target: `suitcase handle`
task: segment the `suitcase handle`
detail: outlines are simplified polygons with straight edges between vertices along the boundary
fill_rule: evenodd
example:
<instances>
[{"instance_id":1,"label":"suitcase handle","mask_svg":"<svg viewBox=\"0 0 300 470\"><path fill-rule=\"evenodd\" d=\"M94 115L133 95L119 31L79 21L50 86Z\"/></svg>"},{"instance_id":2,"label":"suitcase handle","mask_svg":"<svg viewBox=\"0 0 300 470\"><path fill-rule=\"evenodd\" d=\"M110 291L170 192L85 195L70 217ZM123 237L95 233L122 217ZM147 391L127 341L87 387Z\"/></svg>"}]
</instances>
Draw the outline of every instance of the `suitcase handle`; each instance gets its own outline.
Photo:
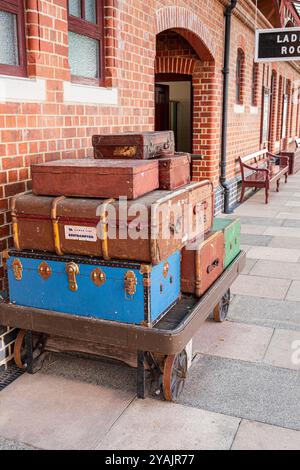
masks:
<instances>
[{"instance_id":1,"label":"suitcase handle","mask_svg":"<svg viewBox=\"0 0 300 470\"><path fill-rule=\"evenodd\" d=\"M174 234L178 234L181 233L182 223L183 217L179 217L176 222L169 225L170 232L174 235Z\"/></svg>"},{"instance_id":2,"label":"suitcase handle","mask_svg":"<svg viewBox=\"0 0 300 470\"><path fill-rule=\"evenodd\" d=\"M218 257L212 264L207 267L207 274L209 274L215 269L219 266L220 262L220 260Z\"/></svg>"},{"instance_id":3,"label":"suitcase handle","mask_svg":"<svg viewBox=\"0 0 300 470\"><path fill-rule=\"evenodd\" d=\"M195 216L197 214L202 210L204 210L204 211L208 209L208 202L206 201L201 202L203 203L198 203L195 205L193 211Z\"/></svg>"},{"instance_id":4,"label":"suitcase handle","mask_svg":"<svg viewBox=\"0 0 300 470\"><path fill-rule=\"evenodd\" d=\"M168 150L170 149L171 144L170 140L168 140L162 145L156 145L151 141L150 141L148 149L150 158L153 157L158 154Z\"/></svg>"}]
</instances>

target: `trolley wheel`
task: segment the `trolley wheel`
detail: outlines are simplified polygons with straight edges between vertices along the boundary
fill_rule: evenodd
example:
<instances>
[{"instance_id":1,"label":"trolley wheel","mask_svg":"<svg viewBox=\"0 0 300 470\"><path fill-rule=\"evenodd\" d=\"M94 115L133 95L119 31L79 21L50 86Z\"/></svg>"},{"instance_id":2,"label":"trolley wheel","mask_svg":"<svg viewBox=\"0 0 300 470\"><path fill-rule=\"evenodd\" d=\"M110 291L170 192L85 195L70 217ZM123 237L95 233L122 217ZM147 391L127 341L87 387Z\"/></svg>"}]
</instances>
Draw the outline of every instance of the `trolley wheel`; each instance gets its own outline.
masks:
<instances>
[{"instance_id":1,"label":"trolley wheel","mask_svg":"<svg viewBox=\"0 0 300 470\"><path fill-rule=\"evenodd\" d=\"M228 290L224 295L218 305L214 308L213 317L216 322L224 322L228 316L230 303L231 297L231 293L229 288Z\"/></svg>"},{"instance_id":2,"label":"trolley wheel","mask_svg":"<svg viewBox=\"0 0 300 470\"><path fill-rule=\"evenodd\" d=\"M166 401L173 402L177 401L184 387L186 376L187 376L188 362L187 354L185 350L180 353L175 355L171 355L167 356L164 363L163 374L163 388L164 396Z\"/></svg>"},{"instance_id":3,"label":"trolley wheel","mask_svg":"<svg viewBox=\"0 0 300 470\"><path fill-rule=\"evenodd\" d=\"M17 336L14 347L14 358L16 366L21 369L25 369L26 367L26 348L24 343L25 343L26 330L20 330Z\"/></svg>"},{"instance_id":4,"label":"trolley wheel","mask_svg":"<svg viewBox=\"0 0 300 470\"><path fill-rule=\"evenodd\" d=\"M17 336L14 347L14 357L15 363L17 367L23 370L27 368L27 355L26 338L27 330L20 330ZM45 340L44 335L37 335L33 337L33 345L32 343L33 351L33 355L32 359L36 362L38 361L41 362L40 359L42 359L44 347Z\"/></svg>"}]
</instances>

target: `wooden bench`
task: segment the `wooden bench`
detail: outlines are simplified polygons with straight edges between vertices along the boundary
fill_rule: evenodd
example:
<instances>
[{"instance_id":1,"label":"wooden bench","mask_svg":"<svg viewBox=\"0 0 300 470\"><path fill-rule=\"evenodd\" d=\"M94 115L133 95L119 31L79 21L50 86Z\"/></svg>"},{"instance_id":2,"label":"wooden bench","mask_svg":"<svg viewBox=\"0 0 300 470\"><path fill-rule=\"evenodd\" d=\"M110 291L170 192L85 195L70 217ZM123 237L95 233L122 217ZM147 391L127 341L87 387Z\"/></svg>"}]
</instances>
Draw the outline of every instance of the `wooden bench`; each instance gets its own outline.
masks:
<instances>
[{"instance_id":1,"label":"wooden bench","mask_svg":"<svg viewBox=\"0 0 300 470\"><path fill-rule=\"evenodd\" d=\"M269 192L272 184L276 183L277 192L279 193L281 177L285 176L285 184L288 181L289 165L288 157L284 156L271 154L266 148L260 151L240 158L239 159L241 171L242 183L241 204L244 200L245 192L246 188L255 188L257 189L264 188L266 195L266 205L269 201Z\"/></svg>"},{"instance_id":2,"label":"wooden bench","mask_svg":"<svg viewBox=\"0 0 300 470\"><path fill-rule=\"evenodd\" d=\"M292 146L285 151L281 152L281 155L285 156L289 158L289 172L292 176L292 174L296 174L300 169L300 138L296 138L294 142L295 146L294 149Z\"/></svg>"}]
</instances>

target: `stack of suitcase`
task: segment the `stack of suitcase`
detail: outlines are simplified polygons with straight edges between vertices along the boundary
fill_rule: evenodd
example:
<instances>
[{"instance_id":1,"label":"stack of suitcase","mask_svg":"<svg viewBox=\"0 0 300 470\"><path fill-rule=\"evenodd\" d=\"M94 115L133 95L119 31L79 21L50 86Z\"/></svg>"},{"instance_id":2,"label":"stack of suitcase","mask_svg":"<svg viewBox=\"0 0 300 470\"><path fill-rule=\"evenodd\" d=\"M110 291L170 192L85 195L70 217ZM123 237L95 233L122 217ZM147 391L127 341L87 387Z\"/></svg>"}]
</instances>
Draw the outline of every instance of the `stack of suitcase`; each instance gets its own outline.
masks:
<instances>
[{"instance_id":1,"label":"stack of suitcase","mask_svg":"<svg viewBox=\"0 0 300 470\"><path fill-rule=\"evenodd\" d=\"M190 155L174 153L174 137L172 132L126 134L93 137L94 159L56 161L32 166L32 192L20 194L13 198L11 210L15 248L10 251L7 263L10 301L24 306L114 321L152 326L179 301L182 293L202 296L239 252L239 226L237 222L214 221L214 196L212 184L207 180L196 183L190 183ZM186 207L191 210L188 225L184 216Z\"/></svg>"}]
</instances>

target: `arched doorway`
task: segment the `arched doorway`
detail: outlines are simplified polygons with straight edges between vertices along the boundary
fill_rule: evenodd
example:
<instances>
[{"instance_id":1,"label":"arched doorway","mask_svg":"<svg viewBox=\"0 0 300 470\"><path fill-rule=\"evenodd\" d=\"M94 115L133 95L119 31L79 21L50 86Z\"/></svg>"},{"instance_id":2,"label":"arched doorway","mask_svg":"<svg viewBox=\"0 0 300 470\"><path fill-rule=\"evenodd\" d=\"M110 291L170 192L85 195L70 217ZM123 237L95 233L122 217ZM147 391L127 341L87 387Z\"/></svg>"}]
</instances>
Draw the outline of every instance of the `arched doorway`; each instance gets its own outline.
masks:
<instances>
[{"instance_id":1,"label":"arched doorway","mask_svg":"<svg viewBox=\"0 0 300 470\"><path fill-rule=\"evenodd\" d=\"M157 130L173 129L176 137L176 151L186 151L198 156L193 162L193 180L211 178L217 186L219 178L221 99L220 89L222 80L221 73L216 72L214 43L210 32L199 18L183 8L179 7L167 7L157 11L156 26L155 95L156 106L155 113L155 126Z\"/></svg>"}]
</instances>

